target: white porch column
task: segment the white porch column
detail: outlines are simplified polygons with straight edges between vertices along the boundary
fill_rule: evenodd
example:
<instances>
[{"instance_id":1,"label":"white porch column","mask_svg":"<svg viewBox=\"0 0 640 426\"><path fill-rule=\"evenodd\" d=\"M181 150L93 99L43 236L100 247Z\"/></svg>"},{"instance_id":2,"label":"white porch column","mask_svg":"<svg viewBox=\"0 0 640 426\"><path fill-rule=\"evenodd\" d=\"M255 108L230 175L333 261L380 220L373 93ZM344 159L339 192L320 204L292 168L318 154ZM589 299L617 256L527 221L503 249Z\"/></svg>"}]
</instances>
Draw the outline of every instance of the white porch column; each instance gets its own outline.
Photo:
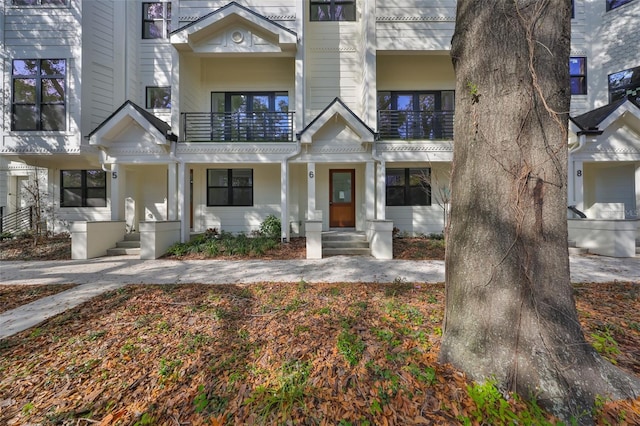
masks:
<instances>
[{"instance_id":1,"label":"white porch column","mask_svg":"<svg viewBox=\"0 0 640 426\"><path fill-rule=\"evenodd\" d=\"M573 160L570 168L569 185L569 205L575 205L578 210L584 211L584 165L583 161L577 160Z\"/></svg>"},{"instance_id":2,"label":"white porch column","mask_svg":"<svg viewBox=\"0 0 640 426\"><path fill-rule=\"evenodd\" d=\"M367 161L365 171L365 205L366 213L365 211L367 221L376 219L376 190L375 167L375 163L372 161Z\"/></svg>"},{"instance_id":3,"label":"white porch column","mask_svg":"<svg viewBox=\"0 0 640 426\"><path fill-rule=\"evenodd\" d=\"M386 220L386 170L385 161L380 161L377 166L377 181L376 190L377 194L376 199L376 218L379 220Z\"/></svg>"},{"instance_id":4,"label":"white porch column","mask_svg":"<svg viewBox=\"0 0 640 426\"><path fill-rule=\"evenodd\" d=\"M170 221L174 221L178 220L178 205L179 201L178 194L178 163L170 163L167 165L168 169L168 182L167 205L167 219Z\"/></svg>"},{"instance_id":5,"label":"white porch column","mask_svg":"<svg viewBox=\"0 0 640 426\"><path fill-rule=\"evenodd\" d=\"M307 220L316 220L316 176L315 163L309 162L311 163L307 163L307 185L308 201Z\"/></svg>"},{"instance_id":6,"label":"white porch column","mask_svg":"<svg viewBox=\"0 0 640 426\"><path fill-rule=\"evenodd\" d=\"M636 163L635 174L635 216L640 219L640 162ZM640 228L639 231L640 233Z\"/></svg>"},{"instance_id":7,"label":"white porch column","mask_svg":"<svg viewBox=\"0 0 640 426\"><path fill-rule=\"evenodd\" d=\"M179 199L178 208L178 219L181 223L181 228L180 232L181 236L181 242L187 242L190 238L189 208L190 204L190 176L187 163L179 163L178 170L178 201Z\"/></svg>"},{"instance_id":8,"label":"white porch column","mask_svg":"<svg viewBox=\"0 0 640 426\"><path fill-rule=\"evenodd\" d=\"M288 207L288 192L289 184L288 173L289 165L286 159L281 162L281 239L285 241L289 240L290 233Z\"/></svg>"},{"instance_id":9,"label":"white porch column","mask_svg":"<svg viewBox=\"0 0 640 426\"><path fill-rule=\"evenodd\" d=\"M111 173L107 173L107 177L111 182L111 192L110 197L111 217L111 221L119 221L124 220L124 193L126 180L125 169L121 170L118 164L111 164Z\"/></svg>"}]
</instances>

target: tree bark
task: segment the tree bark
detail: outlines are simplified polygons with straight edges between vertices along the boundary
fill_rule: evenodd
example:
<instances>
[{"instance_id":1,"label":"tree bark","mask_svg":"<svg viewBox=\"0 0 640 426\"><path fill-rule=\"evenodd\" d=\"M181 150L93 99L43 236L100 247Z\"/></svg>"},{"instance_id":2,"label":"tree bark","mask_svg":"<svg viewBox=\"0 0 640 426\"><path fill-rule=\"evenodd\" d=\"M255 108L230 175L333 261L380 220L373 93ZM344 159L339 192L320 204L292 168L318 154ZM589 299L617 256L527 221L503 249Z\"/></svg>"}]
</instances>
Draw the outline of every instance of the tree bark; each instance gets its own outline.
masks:
<instances>
[{"instance_id":1,"label":"tree bark","mask_svg":"<svg viewBox=\"0 0 640 426\"><path fill-rule=\"evenodd\" d=\"M445 320L440 359L462 369L474 380L495 379L503 391L515 391L527 399L535 395L540 404L565 420L572 417L588 424L590 411L597 396L616 399L640 396L640 382L602 359L585 340L578 319L570 281L567 242L567 130L570 93L568 66L570 47L570 2L558 0L540 1L504 0L459 0L451 53L456 75L456 114L450 227L447 234Z\"/></svg>"}]
</instances>

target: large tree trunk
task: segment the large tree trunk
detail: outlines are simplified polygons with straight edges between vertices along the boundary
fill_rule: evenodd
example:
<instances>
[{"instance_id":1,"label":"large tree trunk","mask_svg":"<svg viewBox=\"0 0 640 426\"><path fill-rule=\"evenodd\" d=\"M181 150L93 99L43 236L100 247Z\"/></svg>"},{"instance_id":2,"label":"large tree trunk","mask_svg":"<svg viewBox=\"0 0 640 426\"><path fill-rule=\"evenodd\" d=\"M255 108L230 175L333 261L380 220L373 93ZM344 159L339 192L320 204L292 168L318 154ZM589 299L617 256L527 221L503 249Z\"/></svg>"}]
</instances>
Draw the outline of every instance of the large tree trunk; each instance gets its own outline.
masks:
<instances>
[{"instance_id":1,"label":"large tree trunk","mask_svg":"<svg viewBox=\"0 0 640 426\"><path fill-rule=\"evenodd\" d=\"M440 359L453 364L477 380L494 378L504 390L515 391L526 397L536 395L540 403L564 419L581 416L592 407L596 396L617 398L636 397L640 392L640 383L602 359L585 340L578 320L570 281L567 242L566 192L567 126L570 97L568 71L570 44L570 1L548 1L499 0L495 1L459 0L451 54L456 74L456 110L451 215L446 258L446 306L444 330Z\"/></svg>"}]
</instances>

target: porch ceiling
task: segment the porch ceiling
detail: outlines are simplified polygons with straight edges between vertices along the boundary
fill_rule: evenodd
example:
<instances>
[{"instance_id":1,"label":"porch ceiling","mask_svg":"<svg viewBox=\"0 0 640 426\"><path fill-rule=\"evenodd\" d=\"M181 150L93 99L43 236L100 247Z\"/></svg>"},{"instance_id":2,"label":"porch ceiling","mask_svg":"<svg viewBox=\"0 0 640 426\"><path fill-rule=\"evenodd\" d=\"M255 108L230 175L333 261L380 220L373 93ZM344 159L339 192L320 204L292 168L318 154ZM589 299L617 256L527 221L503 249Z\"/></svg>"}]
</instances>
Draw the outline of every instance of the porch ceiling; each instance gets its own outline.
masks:
<instances>
[{"instance_id":1,"label":"porch ceiling","mask_svg":"<svg viewBox=\"0 0 640 426\"><path fill-rule=\"evenodd\" d=\"M195 53L204 55L213 54L221 55L230 54L253 54L294 56L297 46L297 37L296 33L265 17L249 9L234 2L227 5L173 32L170 39L178 51Z\"/></svg>"}]
</instances>

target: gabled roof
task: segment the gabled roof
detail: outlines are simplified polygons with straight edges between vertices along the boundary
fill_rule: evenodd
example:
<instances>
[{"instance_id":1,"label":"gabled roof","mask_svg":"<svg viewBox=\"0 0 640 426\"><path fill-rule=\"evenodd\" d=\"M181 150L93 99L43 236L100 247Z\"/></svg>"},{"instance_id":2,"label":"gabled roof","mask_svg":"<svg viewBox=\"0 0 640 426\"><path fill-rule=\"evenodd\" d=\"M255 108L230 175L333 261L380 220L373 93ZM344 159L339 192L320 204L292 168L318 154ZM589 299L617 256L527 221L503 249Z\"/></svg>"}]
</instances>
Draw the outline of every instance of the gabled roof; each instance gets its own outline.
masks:
<instances>
[{"instance_id":1,"label":"gabled roof","mask_svg":"<svg viewBox=\"0 0 640 426\"><path fill-rule=\"evenodd\" d=\"M87 137L90 141L90 144L94 144L101 145L100 141L101 137L106 135L112 130L129 118L134 120L142 127L155 134L156 138L166 144L167 140L176 141L177 137L171 133L171 126L167 123L133 102L128 100L92 131Z\"/></svg>"},{"instance_id":2,"label":"gabled roof","mask_svg":"<svg viewBox=\"0 0 640 426\"><path fill-rule=\"evenodd\" d=\"M231 23L235 22L262 32L274 39L281 50L294 50L297 44L297 36L295 32L234 1L172 32L170 38L172 44L178 48L190 48L215 34L224 30ZM240 43L244 41L239 37L231 39L235 43Z\"/></svg>"},{"instance_id":3,"label":"gabled roof","mask_svg":"<svg viewBox=\"0 0 640 426\"><path fill-rule=\"evenodd\" d=\"M374 142L377 138L377 133L362 121L351 109L346 106L342 100L337 97L297 135L301 143L311 143L315 134L327 124L332 119L337 116L342 117L348 127L352 130L360 137L362 142Z\"/></svg>"},{"instance_id":4,"label":"gabled roof","mask_svg":"<svg viewBox=\"0 0 640 426\"><path fill-rule=\"evenodd\" d=\"M571 121L581 130L577 133L589 134L587 133L596 134L601 133L610 123L627 111L631 111L640 118L640 103L634 98L629 96L618 100L614 102L575 117L570 117Z\"/></svg>"}]
</instances>

